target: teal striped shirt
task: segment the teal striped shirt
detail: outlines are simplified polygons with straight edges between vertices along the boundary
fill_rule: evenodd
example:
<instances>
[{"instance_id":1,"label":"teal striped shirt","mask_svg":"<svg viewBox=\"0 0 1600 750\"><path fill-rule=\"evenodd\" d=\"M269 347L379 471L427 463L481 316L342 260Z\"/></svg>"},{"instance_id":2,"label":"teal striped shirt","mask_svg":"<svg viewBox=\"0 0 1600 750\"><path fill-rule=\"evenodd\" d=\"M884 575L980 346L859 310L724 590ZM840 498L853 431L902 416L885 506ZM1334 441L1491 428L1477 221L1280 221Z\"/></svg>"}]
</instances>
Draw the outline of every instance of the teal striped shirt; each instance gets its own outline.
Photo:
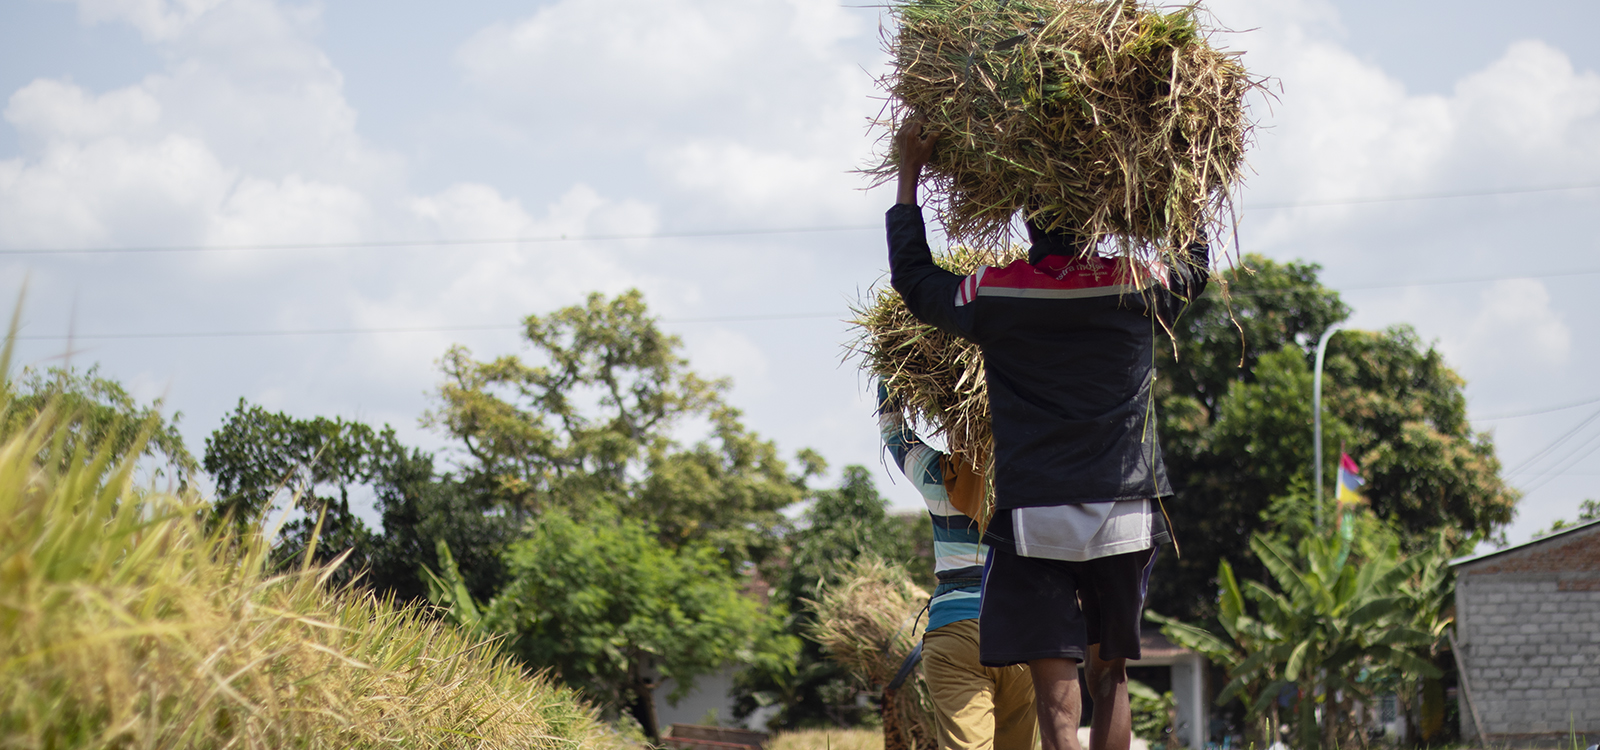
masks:
<instances>
[{"instance_id":1,"label":"teal striped shirt","mask_svg":"<svg viewBox=\"0 0 1600 750\"><path fill-rule=\"evenodd\" d=\"M982 535L977 523L963 514L951 504L943 482L943 471L940 463L941 453L923 443L907 426L899 410L883 408L883 391L880 386L879 425L883 442L899 467L922 497L931 516L934 540L935 572L938 583L931 601L927 630L931 631L948 624L978 617L982 582L982 572L989 550L981 541Z\"/></svg>"}]
</instances>

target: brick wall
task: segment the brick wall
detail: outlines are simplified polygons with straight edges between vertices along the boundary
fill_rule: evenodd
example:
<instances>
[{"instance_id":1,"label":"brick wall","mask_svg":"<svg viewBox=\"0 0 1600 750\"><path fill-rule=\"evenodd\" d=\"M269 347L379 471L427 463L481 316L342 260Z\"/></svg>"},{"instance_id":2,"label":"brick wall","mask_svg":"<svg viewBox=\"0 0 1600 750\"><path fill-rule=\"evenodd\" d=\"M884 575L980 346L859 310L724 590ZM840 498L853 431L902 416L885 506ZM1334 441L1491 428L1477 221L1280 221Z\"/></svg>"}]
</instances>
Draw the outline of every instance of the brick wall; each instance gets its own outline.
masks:
<instances>
[{"instance_id":1,"label":"brick wall","mask_svg":"<svg viewBox=\"0 0 1600 750\"><path fill-rule=\"evenodd\" d=\"M1593 526L1544 542L1537 542L1487 559L1462 563L1457 569L1457 635L1467 667L1470 690L1487 735L1526 735L1600 732L1600 526ZM1473 734L1464 709L1463 731Z\"/></svg>"}]
</instances>

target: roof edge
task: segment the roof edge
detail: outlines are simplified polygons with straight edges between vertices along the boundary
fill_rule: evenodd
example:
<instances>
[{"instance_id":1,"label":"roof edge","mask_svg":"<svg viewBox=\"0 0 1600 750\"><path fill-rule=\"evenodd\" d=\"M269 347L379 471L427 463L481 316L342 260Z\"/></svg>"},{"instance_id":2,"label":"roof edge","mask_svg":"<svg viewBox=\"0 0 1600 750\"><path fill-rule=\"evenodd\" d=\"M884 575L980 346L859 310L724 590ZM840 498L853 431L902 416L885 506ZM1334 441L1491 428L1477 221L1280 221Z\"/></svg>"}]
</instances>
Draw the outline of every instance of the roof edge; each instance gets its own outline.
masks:
<instances>
[{"instance_id":1,"label":"roof edge","mask_svg":"<svg viewBox=\"0 0 1600 750\"><path fill-rule=\"evenodd\" d=\"M1529 540L1529 541L1481 554L1465 556L1451 560L1447 565L1454 567L1482 560L1553 540L1559 537L1595 526L1600 524L1600 519L1596 519L1578 523L1558 530L1548 535Z\"/></svg>"}]
</instances>

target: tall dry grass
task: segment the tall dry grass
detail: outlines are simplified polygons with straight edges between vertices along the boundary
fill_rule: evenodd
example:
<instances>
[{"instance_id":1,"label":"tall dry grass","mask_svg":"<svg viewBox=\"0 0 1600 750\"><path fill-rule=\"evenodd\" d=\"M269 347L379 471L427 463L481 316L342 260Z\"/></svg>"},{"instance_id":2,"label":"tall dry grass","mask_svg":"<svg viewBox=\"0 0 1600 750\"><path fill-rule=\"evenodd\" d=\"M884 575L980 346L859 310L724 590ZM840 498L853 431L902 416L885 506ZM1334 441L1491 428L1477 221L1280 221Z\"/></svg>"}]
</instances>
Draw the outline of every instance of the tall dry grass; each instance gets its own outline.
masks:
<instances>
[{"instance_id":1,"label":"tall dry grass","mask_svg":"<svg viewBox=\"0 0 1600 750\"><path fill-rule=\"evenodd\" d=\"M767 750L884 750L885 743L882 732L869 729L834 729L812 729L781 732L773 736L767 746Z\"/></svg>"},{"instance_id":2,"label":"tall dry grass","mask_svg":"<svg viewBox=\"0 0 1600 750\"><path fill-rule=\"evenodd\" d=\"M303 565L289 572L274 571L260 530L245 539L205 528L205 505L196 496L171 494L139 486L133 460L115 460L110 450L71 444L72 416L51 405L0 439L0 748L367 748L371 747L600 748L622 745L575 695L499 656L490 643L358 590L333 590L326 584L334 566ZM13 415L8 382L0 391L0 417Z\"/></svg>"}]
</instances>

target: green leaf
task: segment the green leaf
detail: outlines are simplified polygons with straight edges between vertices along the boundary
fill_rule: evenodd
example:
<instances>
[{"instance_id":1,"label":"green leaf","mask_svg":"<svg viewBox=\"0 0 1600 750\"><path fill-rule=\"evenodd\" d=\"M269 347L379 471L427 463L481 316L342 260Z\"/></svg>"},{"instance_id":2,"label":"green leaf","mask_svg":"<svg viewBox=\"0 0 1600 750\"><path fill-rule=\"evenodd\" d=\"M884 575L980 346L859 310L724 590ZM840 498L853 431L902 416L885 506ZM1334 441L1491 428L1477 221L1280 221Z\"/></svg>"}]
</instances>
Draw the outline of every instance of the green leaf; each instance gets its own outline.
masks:
<instances>
[{"instance_id":1,"label":"green leaf","mask_svg":"<svg viewBox=\"0 0 1600 750\"><path fill-rule=\"evenodd\" d=\"M1352 627L1362 627L1382 620L1390 615L1401 611L1402 606L1406 603L1400 596L1390 596L1370 601L1355 611L1349 614L1345 621Z\"/></svg>"},{"instance_id":2,"label":"green leaf","mask_svg":"<svg viewBox=\"0 0 1600 750\"><path fill-rule=\"evenodd\" d=\"M1313 643L1309 641L1302 641L1295 646L1286 663L1284 675L1287 680L1297 681L1305 666L1307 657L1310 653Z\"/></svg>"},{"instance_id":3,"label":"green leaf","mask_svg":"<svg viewBox=\"0 0 1600 750\"><path fill-rule=\"evenodd\" d=\"M1291 600L1301 600L1312 596L1312 591L1307 579L1292 563L1293 556L1282 545L1258 533L1251 537L1250 546L1267 569L1272 573L1280 588L1287 593Z\"/></svg>"},{"instance_id":4,"label":"green leaf","mask_svg":"<svg viewBox=\"0 0 1600 750\"><path fill-rule=\"evenodd\" d=\"M1146 618L1162 624L1161 632L1174 643L1188 649L1199 652L1214 660L1222 661L1231 658L1235 652L1234 645L1200 627L1170 619L1153 612L1146 612Z\"/></svg>"},{"instance_id":5,"label":"green leaf","mask_svg":"<svg viewBox=\"0 0 1600 750\"><path fill-rule=\"evenodd\" d=\"M1396 626L1387 630L1374 642L1379 645L1398 646L1419 646L1430 645L1435 641L1435 637L1427 632L1404 626Z\"/></svg>"},{"instance_id":6,"label":"green leaf","mask_svg":"<svg viewBox=\"0 0 1600 750\"><path fill-rule=\"evenodd\" d=\"M1283 679L1273 681L1260 691L1259 695L1253 704L1248 707L1248 713L1252 715L1259 715L1268 708L1279 696L1283 688L1296 685L1294 681Z\"/></svg>"},{"instance_id":7,"label":"green leaf","mask_svg":"<svg viewBox=\"0 0 1600 750\"><path fill-rule=\"evenodd\" d=\"M1130 697L1145 699L1146 700L1157 701L1161 700L1161 695L1147 685L1139 681L1131 678L1127 680L1127 690Z\"/></svg>"},{"instance_id":8,"label":"green leaf","mask_svg":"<svg viewBox=\"0 0 1600 750\"><path fill-rule=\"evenodd\" d=\"M1226 628L1232 631L1235 623L1243 614L1244 610L1243 598L1231 565L1226 558L1219 561L1217 578L1220 588L1218 602L1219 618Z\"/></svg>"}]
</instances>

